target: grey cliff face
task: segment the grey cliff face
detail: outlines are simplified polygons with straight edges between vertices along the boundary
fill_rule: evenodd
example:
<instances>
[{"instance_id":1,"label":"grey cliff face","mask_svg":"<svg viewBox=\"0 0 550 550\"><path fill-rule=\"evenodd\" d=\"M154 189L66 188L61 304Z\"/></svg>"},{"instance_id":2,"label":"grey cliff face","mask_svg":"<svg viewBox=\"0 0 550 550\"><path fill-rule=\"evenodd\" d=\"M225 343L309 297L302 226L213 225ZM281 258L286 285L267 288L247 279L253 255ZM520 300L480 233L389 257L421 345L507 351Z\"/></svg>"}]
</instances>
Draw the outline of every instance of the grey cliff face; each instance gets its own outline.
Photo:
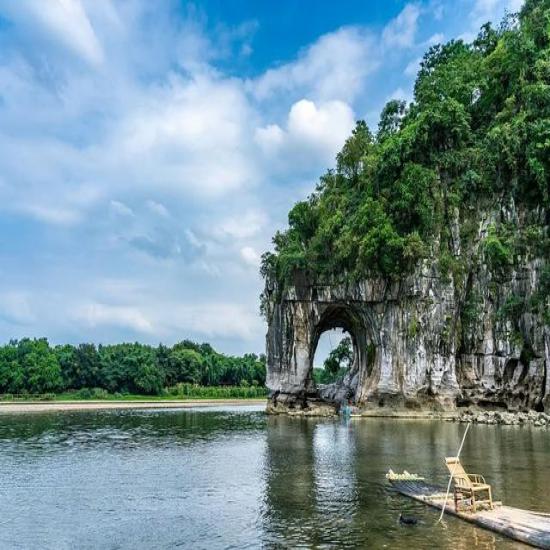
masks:
<instances>
[{"instance_id":1,"label":"grey cliff face","mask_svg":"<svg viewBox=\"0 0 550 550\"><path fill-rule=\"evenodd\" d=\"M512 410L550 410L550 330L540 312L520 311L511 318L501 313L512 296L520 297L524 304L537 293L546 258L524 258L505 272L496 274L488 266L480 247L491 219L487 216L480 219L475 244L467 249L461 245L458 227L452 228L454 254L464 267L459 274L442 274L438 262L427 260L411 275L394 282L377 279L369 279L354 283L333 281L327 284L297 272L292 283L282 288L268 277L264 294L268 324L267 341L267 385L270 391L271 412L294 410L308 411L319 405L349 399L361 407L395 407L448 410L465 404ZM316 388L312 378L312 363L319 337L326 330L338 327L348 330L353 340L354 362L343 381L335 386Z\"/></svg>"}]
</instances>

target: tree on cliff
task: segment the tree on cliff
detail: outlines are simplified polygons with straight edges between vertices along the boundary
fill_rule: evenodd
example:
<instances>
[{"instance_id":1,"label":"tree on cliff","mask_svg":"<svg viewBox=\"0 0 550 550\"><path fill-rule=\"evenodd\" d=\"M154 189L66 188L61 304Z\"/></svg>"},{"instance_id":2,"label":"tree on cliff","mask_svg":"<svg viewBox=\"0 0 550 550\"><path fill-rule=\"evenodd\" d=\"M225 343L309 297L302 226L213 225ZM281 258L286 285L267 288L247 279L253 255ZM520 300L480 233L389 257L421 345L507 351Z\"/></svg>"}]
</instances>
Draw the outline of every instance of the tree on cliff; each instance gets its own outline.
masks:
<instances>
[{"instance_id":1,"label":"tree on cliff","mask_svg":"<svg viewBox=\"0 0 550 550\"><path fill-rule=\"evenodd\" d=\"M282 286L290 281L297 270L306 270L318 278L338 276L356 280L369 276L398 277L412 270L424 258L429 257L438 263L442 273L462 270L453 251L452 223L459 221L463 244L474 238L477 226L476 213L495 204L513 203L533 213L525 231L499 222L493 226L482 250L494 259L494 270L505 268L519 256L549 257L550 247L546 226L549 202L550 148L550 0L527 0L518 16L507 16L497 29L486 23L471 45L459 40L431 47L424 56L414 87L414 101L409 105L392 99L383 110L376 135L372 134L365 122L360 121L337 157L336 168L322 176L314 193L306 200L297 203L289 212L289 228L274 235L274 252L263 255L262 274L277 279ZM549 297L541 295L536 307L543 307Z\"/></svg>"}]
</instances>

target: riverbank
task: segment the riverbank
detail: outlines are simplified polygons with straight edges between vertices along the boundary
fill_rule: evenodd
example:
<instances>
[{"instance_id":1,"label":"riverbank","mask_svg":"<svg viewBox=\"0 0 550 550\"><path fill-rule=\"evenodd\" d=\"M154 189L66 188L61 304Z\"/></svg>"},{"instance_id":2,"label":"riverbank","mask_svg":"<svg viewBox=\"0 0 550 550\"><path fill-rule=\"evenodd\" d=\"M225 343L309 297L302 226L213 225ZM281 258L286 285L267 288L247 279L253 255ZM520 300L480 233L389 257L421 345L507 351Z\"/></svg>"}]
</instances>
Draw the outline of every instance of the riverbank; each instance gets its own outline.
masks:
<instances>
[{"instance_id":1,"label":"riverbank","mask_svg":"<svg viewBox=\"0 0 550 550\"><path fill-rule=\"evenodd\" d=\"M92 400L88 401L82 400L42 402L0 402L0 414L48 412L71 411L89 411L119 409L161 409L227 406L260 405L267 403L265 399L203 399L165 400L132 400L118 401L110 400L106 401Z\"/></svg>"}]
</instances>

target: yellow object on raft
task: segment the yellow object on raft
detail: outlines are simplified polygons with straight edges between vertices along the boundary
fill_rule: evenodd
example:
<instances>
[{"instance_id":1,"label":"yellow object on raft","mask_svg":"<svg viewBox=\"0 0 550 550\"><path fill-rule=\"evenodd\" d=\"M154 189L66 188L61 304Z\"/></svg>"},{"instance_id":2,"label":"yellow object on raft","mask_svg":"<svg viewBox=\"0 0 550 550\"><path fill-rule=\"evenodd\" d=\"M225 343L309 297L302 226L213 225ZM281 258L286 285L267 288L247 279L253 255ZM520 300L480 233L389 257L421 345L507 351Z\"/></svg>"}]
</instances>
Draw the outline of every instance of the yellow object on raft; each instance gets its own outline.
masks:
<instances>
[{"instance_id":1,"label":"yellow object on raft","mask_svg":"<svg viewBox=\"0 0 550 550\"><path fill-rule=\"evenodd\" d=\"M391 468L386 475L387 480L412 480L423 481L425 478L413 473L409 473L408 471L404 470L401 474L394 472Z\"/></svg>"}]
</instances>

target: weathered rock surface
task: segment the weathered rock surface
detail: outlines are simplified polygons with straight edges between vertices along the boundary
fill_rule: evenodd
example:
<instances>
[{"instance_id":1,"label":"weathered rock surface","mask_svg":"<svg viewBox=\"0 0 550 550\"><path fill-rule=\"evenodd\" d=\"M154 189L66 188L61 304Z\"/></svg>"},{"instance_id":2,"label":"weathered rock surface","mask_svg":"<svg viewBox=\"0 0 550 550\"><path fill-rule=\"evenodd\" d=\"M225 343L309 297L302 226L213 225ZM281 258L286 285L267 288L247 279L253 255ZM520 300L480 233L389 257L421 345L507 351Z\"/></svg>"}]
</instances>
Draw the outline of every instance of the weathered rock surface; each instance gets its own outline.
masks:
<instances>
[{"instance_id":1,"label":"weathered rock surface","mask_svg":"<svg viewBox=\"0 0 550 550\"><path fill-rule=\"evenodd\" d=\"M317 416L326 417L338 415L338 410L336 406L330 403L325 403L321 401L313 400L305 400L301 401L293 399L289 401L279 400L280 401L270 400L267 405L266 410L267 414L282 414L294 416Z\"/></svg>"},{"instance_id":2,"label":"weathered rock surface","mask_svg":"<svg viewBox=\"0 0 550 550\"><path fill-rule=\"evenodd\" d=\"M496 218L521 220L523 215L511 205L493 214L479 217L475 243L466 248L460 244L460 227L453 228L455 261L462 267L457 273L443 273L437 261L426 260L413 274L394 282L378 279L363 280L357 283L316 280L304 273L297 273L292 285L281 286L268 278L264 294L264 303L268 322L267 345L267 385L271 393L272 408L280 412L285 409L308 409L308 401L318 398L337 403L349 398L360 407L399 407L411 409L449 410L461 406L500 407L509 410L550 409L550 329L544 322L544 315L524 308L513 317L502 314L511 297L517 297L526 305L537 295L546 258L534 257L517 258L514 267L495 273L484 260L482 244L489 224ZM315 387L312 377L313 358L320 335L326 330L338 327L345 329L352 337L355 352L353 365L341 384L320 389Z\"/></svg>"},{"instance_id":3,"label":"weathered rock surface","mask_svg":"<svg viewBox=\"0 0 550 550\"><path fill-rule=\"evenodd\" d=\"M532 425L536 427L546 427L550 428L550 415L543 412L538 412L531 410L527 412L486 411L472 411L468 410L451 419L460 422L486 424L519 425Z\"/></svg>"}]
</instances>

